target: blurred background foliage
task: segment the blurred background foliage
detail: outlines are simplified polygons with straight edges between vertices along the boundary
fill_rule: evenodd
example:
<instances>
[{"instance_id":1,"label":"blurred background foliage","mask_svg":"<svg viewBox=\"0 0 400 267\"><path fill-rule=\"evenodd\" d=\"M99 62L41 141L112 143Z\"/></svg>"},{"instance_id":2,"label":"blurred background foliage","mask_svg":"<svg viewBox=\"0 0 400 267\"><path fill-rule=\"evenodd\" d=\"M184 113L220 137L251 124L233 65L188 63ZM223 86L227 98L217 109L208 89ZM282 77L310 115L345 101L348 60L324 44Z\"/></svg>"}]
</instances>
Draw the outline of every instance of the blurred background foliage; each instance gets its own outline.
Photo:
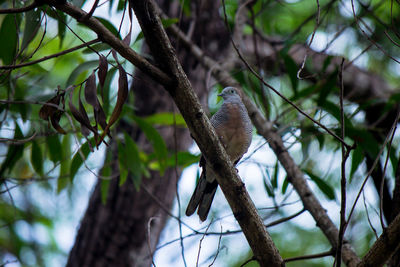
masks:
<instances>
[{"instance_id":1,"label":"blurred background foliage","mask_svg":"<svg viewBox=\"0 0 400 267\"><path fill-rule=\"evenodd\" d=\"M63 266L74 239L75 229L84 210L96 174L103 165L101 174L104 179L104 193L111 174L104 146L96 150L92 134L88 142L80 131L81 125L73 119L67 104L59 124L68 134L63 135L54 130L49 123L38 117L42 104L56 95L58 85L63 90L72 85L80 86L99 65L98 56L92 50L85 48L55 58L9 71L3 68L0 73L0 162L1 191L0 198L0 263L15 266ZM274 1L260 0L254 2L249 17L253 16L256 27L265 36L280 39L287 48L281 51L285 72L278 65L269 73L261 73L266 80L309 114L335 132L339 132L340 109L338 103L337 71L331 74L315 73L321 82L313 82L297 79L298 67L287 52L294 43L308 43L314 30L319 9L319 23L311 48L334 55L345 57L364 70L379 75L395 90L387 103L389 109L398 102L399 97L400 65L388 56L399 60L399 45L400 7L396 1L366 0L319 1L301 0ZM269 91L245 69L237 69L233 74L270 120L275 121L291 153L307 175L317 194L328 207L340 202L340 144L308 120L301 116L284 101ZM87 42L96 38L95 34L69 17L45 5L25 13L0 15L0 39L0 56L1 66L30 62L81 44L78 36ZM144 132L153 145L153 153L147 154L140 150L129 136L111 131L112 136L119 144L119 164L122 175L136 172L135 186L140 190L140 177L150 170L164 171L166 167L175 165L175 156L169 152L157 131L157 127L174 124L178 127L187 127L179 114L164 113L145 118L138 118L133 115L134 107L126 104L120 119L136 123ZM359 145L352 153L348 161L349 179L358 182L349 184L349 197L352 201L360 180L365 176L364 152L376 156L381 146L365 125L363 107L351 102L345 102L347 141ZM271 229L272 237L284 258L330 250L328 242L314 225L305 226L302 218ZM264 178L263 199L269 198L277 205L293 197L293 191L287 181L284 172L272 156L272 165L254 162ZM362 256L376 238L366 218L366 208L359 205L348 230L348 237ZM128 20L125 13L124 27L118 31L126 1L105 1L95 15L102 18L102 23L120 38L126 37ZM117 71L114 60L109 56L109 69L103 89L104 95L100 100L106 115L110 117L117 98ZM378 197L373 190L369 190L366 207L379 234ZM387 176L392 186L398 158L398 133L392 144ZM220 256L231 266L239 266L252 255L245 250L236 258L222 252ZM332 258L287 263L287 266L331 266ZM198 154L181 151L178 156L179 166L186 167L198 161ZM234 0L226 0L228 20L232 26L239 4ZM0 0L0 8L22 7L28 4L22 1ZM139 52L142 41L139 28L135 28L131 46ZM294 210L282 208L267 212L261 211L262 216L289 215ZM111 54L108 45L98 43L91 47L105 55ZM93 1L77 0L71 3L88 11ZM119 61L129 74L135 69L120 56ZM183 6L185 14L191 16L190 0L185 0ZM86 102L84 106L93 124L94 120L93 109ZM210 94L211 114L216 108L216 95ZM222 243L227 245L235 241L235 237L224 237ZM243 30L247 35L253 34L253 28L246 24ZM78 87L74 92L72 100L78 106ZM262 105L262 90L267 94L267 105ZM354 20L352 4L355 12L362 20ZM306 63L312 70L311 61L307 59ZM218 215L222 210L217 209L212 211ZM264 148L265 144L259 140L260 148ZM256 266L254 261L245 266ZM88 158L84 163L82 155ZM222 90L216 85L214 90ZM386 157L386 149L381 159Z\"/></svg>"}]
</instances>

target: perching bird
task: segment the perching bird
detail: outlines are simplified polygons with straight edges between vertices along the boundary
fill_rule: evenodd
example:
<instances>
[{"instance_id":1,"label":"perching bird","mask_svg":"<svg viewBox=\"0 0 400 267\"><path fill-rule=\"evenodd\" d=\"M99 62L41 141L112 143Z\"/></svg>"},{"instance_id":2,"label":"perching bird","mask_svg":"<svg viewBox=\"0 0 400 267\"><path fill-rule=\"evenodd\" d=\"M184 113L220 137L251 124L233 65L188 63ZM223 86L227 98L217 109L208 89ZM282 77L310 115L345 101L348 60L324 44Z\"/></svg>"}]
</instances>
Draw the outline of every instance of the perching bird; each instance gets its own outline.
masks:
<instances>
[{"instance_id":1,"label":"perching bird","mask_svg":"<svg viewBox=\"0 0 400 267\"><path fill-rule=\"evenodd\" d=\"M221 107L212 117L210 121L226 151L232 161L235 165L247 151L252 139L252 125L246 109L241 99L238 89L231 87L226 87L218 96L222 97L224 101ZM218 186L216 175L209 164L207 164L203 155L200 160L200 165L203 169L198 183L186 209L186 215L189 216L193 214L198 206L198 214L201 221L205 221L207 217L215 194Z\"/></svg>"}]
</instances>

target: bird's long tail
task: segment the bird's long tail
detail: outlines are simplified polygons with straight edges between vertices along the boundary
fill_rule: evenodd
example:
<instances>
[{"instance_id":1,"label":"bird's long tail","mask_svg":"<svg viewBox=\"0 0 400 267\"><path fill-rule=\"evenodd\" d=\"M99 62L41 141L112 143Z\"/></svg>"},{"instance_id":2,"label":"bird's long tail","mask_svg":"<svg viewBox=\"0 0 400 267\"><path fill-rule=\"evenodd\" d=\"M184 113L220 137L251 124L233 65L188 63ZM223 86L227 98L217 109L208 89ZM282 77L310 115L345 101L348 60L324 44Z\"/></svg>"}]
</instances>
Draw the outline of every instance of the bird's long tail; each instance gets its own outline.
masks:
<instances>
[{"instance_id":1,"label":"bird's long tail","mask_svg":"<svg viewBox=\"0 0 400 267\"><path fill-rule=\"evenodd\" d=\"M198 210L197 212L199 216L201 221L206 221L210 208L218 186L216 179L212 182L207 181L203 172L201 176L193 194L190 200L186 210L186 215L188 216L192 215L195 211L198 206Z\"/></svg>"}]
</instances>

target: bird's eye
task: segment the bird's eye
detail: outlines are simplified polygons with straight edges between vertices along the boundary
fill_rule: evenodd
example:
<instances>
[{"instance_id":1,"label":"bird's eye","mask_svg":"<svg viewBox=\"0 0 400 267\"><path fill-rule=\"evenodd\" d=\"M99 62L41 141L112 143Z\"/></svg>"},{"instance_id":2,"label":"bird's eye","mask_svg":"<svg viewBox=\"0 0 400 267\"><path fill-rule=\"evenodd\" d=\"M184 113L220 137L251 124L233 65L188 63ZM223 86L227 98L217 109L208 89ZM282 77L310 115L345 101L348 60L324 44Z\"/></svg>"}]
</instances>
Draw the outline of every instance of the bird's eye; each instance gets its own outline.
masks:
<instances>
[{"instance_id":1,"label":"bird's eye","mask_svg":"<svg viewBox=\"0 0 400 267\"><path fill-rule=\"evenodd\" d=\"M232 93L234 93L234 90L229 91Z\"/></svg>"}]
</instances>

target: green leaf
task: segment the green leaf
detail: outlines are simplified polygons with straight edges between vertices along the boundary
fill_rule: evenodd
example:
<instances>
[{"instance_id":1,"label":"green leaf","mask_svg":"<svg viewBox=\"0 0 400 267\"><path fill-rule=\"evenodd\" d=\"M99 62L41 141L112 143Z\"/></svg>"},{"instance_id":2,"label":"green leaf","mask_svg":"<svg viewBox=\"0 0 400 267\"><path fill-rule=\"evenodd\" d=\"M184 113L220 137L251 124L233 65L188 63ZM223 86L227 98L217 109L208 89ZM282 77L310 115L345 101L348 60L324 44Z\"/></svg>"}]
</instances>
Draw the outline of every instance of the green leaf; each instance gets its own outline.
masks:
<instances>
[{"instance_id":1,"label":"green leaf","mask_svg":"<svg viewBox=\"0 0 400 267\"><path fill-rule=\"evenodd\" d=\"M62 157L62 148L61 143L59 139L58 135L51 135L46 138L46 142L49 154L50 160L54 163L61 161Z\"/></svg>"},{"instance_id":2,"label":"green leaf","mask_svg":"<svg viewBox=\"0 0 400 267\"><path fill-rule=\"evenodd\" d=\"M313 181L314 181L317 186L324 194L328 199L333 200L335 199L335 193L333 187L331 186L325 181L312 173L311 171L303 170L311 179Z\"/></svg>"},{"instance_id":3,"label":"green leaf","mask_svg":"<svg viewBox=\"0 0 400 267\"><path fill-rule=\"evenodd\" d=\"M91 60L93 61L88 61L81 64L76 67L71 73L67 80L66 84L66 88L71 85L80 83L84 81L87 77L87 72L90 71L96 67L97 67L98 63L98 60ZM78 78L79 76L79 80Z\"/></svg>"},{"instance_id":4,"label":"green leaf","mask_svg":"<svg viewBox=\"0 0 400 267\"><path fill-rule=\"evenodd\" d=\"M109 188L111 181L112 180L105 179L101 179L100 189L101 191L101 201L103 205L105 205L107 201L107 199Z\"/></svg>"},{"instance_id":5,"label":"green leaf","mask_svg":"<svg viewBox=\"0 0 400 267\"><path fill-rule=\"evenodd\" d=\"M117 70L117 68L112 67L107 73L103 89L103 107L104 111L107 116L110 115L110 91L112 84L111 85L114 75L116 74Z\"/></svg>"},{"instance_id":6,"label":"green leaf","mask_svg":"<svg viewBox=\"0 0 400 267\"><path fill-rule=\"evenodd\" d=\"M4 18L2 22L0 30L0 34L3 38L3 39L0 43L0 57L3 61L3 65L8 65L12 64L13 61L16 53L17 39L17 31L15 18L14 14L9 14L4 17Z\"/></svg>"},{"instance_id":7,"label":"green leaf","mask_svg":"<svg viewBox=\"0 0 400 267\"><path fill-rule=\"evenodd\" d=\"M335 104L330 101L326 100L326 102L325 100L322 107L321 105L321 108L330 114L339 122L341 121L341 116L339 104ZM351 127L352 128L353 128L353 124L352 123L345 114L344 119L345 126L346 130L347 133Z\"/></svg>"},{"instance_id":8,"label":"green leaf","mask_svg":"<svg viewBox=\"0 0 400 267\"><path fill-rule=\"evenodd\" d=\"M100 172L102 177L105 177L105 179L101 179L101 182L100 187L102 204L105 205L107 201L108 192L111 179L106 179L111 176L112 172L112 170L110 164L112 161L112 154L111 150L108 149L106 153L104 162L103 167Z\"/></svg>"},{"instance_id":9,"label":"green leaf","mask_svg":"<svg viewBox=\"0 0 400 267\"><path fill-rule=\"evenodd\" d=\"M21 47L21 50L23 50L28 46L30 42L32 42L37 33L39 28L40 28L40 19L41 11L42 10L38 9L36 10L32 10L25 13L25 25L24 30Z\"/></svg>"},{"instance_id":10,"label":"green leaf","mask_svg":"<svg viewBox=\"0 0 400 267\"><path fill-rule=\"evenodd\" d=\"M72 0L72 4L77 7L81 8L85 2L87 0Z\"/></svg>"},{"instance_id":11,"label":"green leaf","mask_svg":"<svg viewBox=\"0 0 400 267\"><path fill-rule=\"evenodd\" d=\"M104 43L100 43L92 45L91 44L91 48L94 48L92 49L86 48L82 50L83 55L84 54L88 54L95 53L95 51L100 52L106 50L110 50L111 48L108 44Z\"/></svg>"},{"instance_id":12,"label":"green leaf","mask_svg":"<svg viewBox=\"0 0 400 267\"><path fill-rule=\"evenodd\" d=\"M109 31L117 37L122 40L120 33L119 33L117 28L109 21L106 19L100 17L94 16L94 18L98 19Z\"/></svg>"},{"instance_id":13,"label":"green leaf","mask_svg":"<svg viewBox=\"0 0 400 267\"><path fill-rule=\"evenodd\" d=\"M274 191L272 187L267 181L266 179L263 179L264 188L265 188L267 193L269 197L273 197L275 196Z\"/></svg>"},{"instance_id":14,"label":"green leaf","mask_svg":"<svg viewBox=\"0 0 400 267\"><path fill-rule=\"evenodd\" d=\"M352 152L352 158L350 174L350 183L352 179L354 174L358 168L361 164L364 158L364 155L361 146L357 146Z\"/></svg>"},{"instance_id":15,"label":"green leaf","mask_svg":"<svg viewBox=\"0 0 400 267\"><path fill-rule=\"evenodd\" d=\"M274 167L274 171L271 179L271 184L274 189L276 189L278 186L278 182L279 166L278 161L276 161L276 163Z\"/></svg>"},{"instance_id":16,"label":"green leaf","mask_svg":"<svg viewBox=\"0 0 400 267\"><path fill-rule=\"evenodd\" d=\"M336 85L337 81L337 76L338 72L336 71L335 71L329 75L325 83L323 83L321 88L320 91L317 102L318 106L324 106L325 102L327 99L330 93L335 89L337 89Z\"/></svg>"},{"instance_id":17,"label":"green leaf","mask_svg":"<svg viewBox=\"0 0 400 267\"><path fill-rule=\"evenodd\" d=\"M167 167L180 166L184 168L191 165L195 163L198 163L200 159L200 155L191 154L190 152L186 151L178 151L176 155L174 154L169 157L167 161Z\"/></svg>"},{"instance_id":18,"label":"green leaf","mask_svg":"<svg viewBox=\"0 0 400 267\"><path fill-rule=\"evenodd\" d=\"M399 160L396 154L397 149L394 145L393 143L392 146L392 147L390 151L389 158L392 166L393 172L393 176L395 176L397 169L398 164L398 160Z\"/></svg>"},{"instance_id":19,"label":"green leaf","mask_svg":"<svg viewBox=\"0 0 400 267\"><path fill-rule=\"evenodd\" d=\"M24 148L24 144L11 144L8 149L6 157L2 164L0 168L0 178L3 178L3 176L7 171L11 172L15 164L23 155ZM14 139L19 139L23 138L23 135L21 130L18 124L16 122L15 124L15 128Z\"/></svg>"},{"instance_id":20,"label":"green leaf","mask_svg":"<svg viewBox=\"0 0 400 267\"><path fill-rule=\"evenodd\" d=\"M133 119L136 123L141 129L144 133L152 145L154 150L155 155L159 163L160 167L160 172L162 176L164 172L166 167L166 163L168 155L168 151L165 143L164 140L155 128L150 124L143 119L140 118L136 116L132 116Z\"/></svg>"},{"instance_id":21,"label":"green leaf","mask_svg":"<svg viewBox=\"0 0 400 267\"><path fill-rule=\"evenodd\" d=\"M120 141L118 144L118 153L120 165L121 165L127 170L128 170L132 177L132 179L136 189L139 190L141 182L142 170L142 166L140 159L139 150L136 144L128 134L124 133L125 146ZM123 175L123 170L124 169L120 170L120 175Z\"/></svg>"},{"instance_id":22,"label":"green leaf","mask_svg":"<svg viewBox=\"0 0 400 267\"><path fill-rule=\"evenodd\" d=\"M76 174L83 163L83 160L81 155L79 151L77 151L74 156L71 163L70 172L70 176L71 182L72 182ZM90 140L89 141L83 144L80 148L80 149L81 150L86 160L90 152L90 148L88 143Z\"/></svg>"},{"instance_id":23,"label":"green leaf","mask_svg":"<svg viewBox=\"0 0 400 267\"><path fill-rule=\"evenodd\" d=\"M374 158L378 155L380 148L378 144L380 143L373 137L373 136L369 130L365 129L360 129L349 127L351 128L346 128L346 135L353 139L356 144L361 147L363 151L367 152L372 158Z\"/></svg>"},{"instance_id":24,"label":"green leaf","mask_svg":"<svg viewBox=\"0 0 400 267\"><path fill-rule=\"evenodd\" d=\"M167 28L174 24L178 23L179 21L179 19L177 18L170 18L166 19L162 19L162 24L164 28Z\"/></svg>"},{"instance_id":25,"label":"green leaf","mask_svg":"<svg viewBox=\"0 0 400 267\"><path fill-rule=\"evenodd\" d=\"M158 125L170 126L174 125L174 124L178 126L187 127L186 123L183 118L181 114L169 112L159 112L161 113L156 113L145 118L143 119L147 122L153 125L155 124Z\"/></svg>"},{"instance_id":26,"label":"green leaf","mask_svg":"<svg viewBox=\"0 0 400 267\"><path fill-rule=\"evenodd\" d=\"M70 139L69 135L65 135L63 138L62 144L63 158L61 161L60 168L60 173L59 177L57 181L57 193L59 193L70 184L69 174L70 170L71 162L71 156L70 158L71 152L71 146Z\"/></svg>"},{"instance_id":27,"label":"green leaf","mask_svg":"<svg viewBox=\"0 0 400 267\"><path fill-rule=\"evenodd\" d=\"M43 155L40 147L36 141L32 141L31 154L31 162L35 172L41 176L43 176Z\"/></svg>"},{"instance_id":28,"label":"green leaf","mask_svg":"<svg viewBox=\"0 0 400 267\"><path fill-rule=\"evenodd\" d=\"M289 183L288 177L286 176L283 183L282 188L282 194L284 195L286 193Z\"/></svg>"},{"instance_id":29,"label":"green leaf","mask_svg":"<svg viewBox=\"0 0 400 267\"><path fill-rule=\"evenodd\" d=\"M66 29L67 17L65 13L59 10L57 10L57 14L58 14L57 18L58 28L58 36L60 40L60 44L59 46L61 49L63 41L65 37L66 31Z\"/></svg>"},{"instance_id":30,"label":"green leaf","mask_svg":"<svg viewBox=\"0 0 400 267\"><path fill-rule=\"evenodd\" d=\"M296 94L297 96L298 84L298 80L297 75L298 69L297 65L293 59L287 54L285 53L286 54L281 54L283 58L285 66L286 69L289 76L292 87L295 96Z\"/></svg>"}]
</instances>

